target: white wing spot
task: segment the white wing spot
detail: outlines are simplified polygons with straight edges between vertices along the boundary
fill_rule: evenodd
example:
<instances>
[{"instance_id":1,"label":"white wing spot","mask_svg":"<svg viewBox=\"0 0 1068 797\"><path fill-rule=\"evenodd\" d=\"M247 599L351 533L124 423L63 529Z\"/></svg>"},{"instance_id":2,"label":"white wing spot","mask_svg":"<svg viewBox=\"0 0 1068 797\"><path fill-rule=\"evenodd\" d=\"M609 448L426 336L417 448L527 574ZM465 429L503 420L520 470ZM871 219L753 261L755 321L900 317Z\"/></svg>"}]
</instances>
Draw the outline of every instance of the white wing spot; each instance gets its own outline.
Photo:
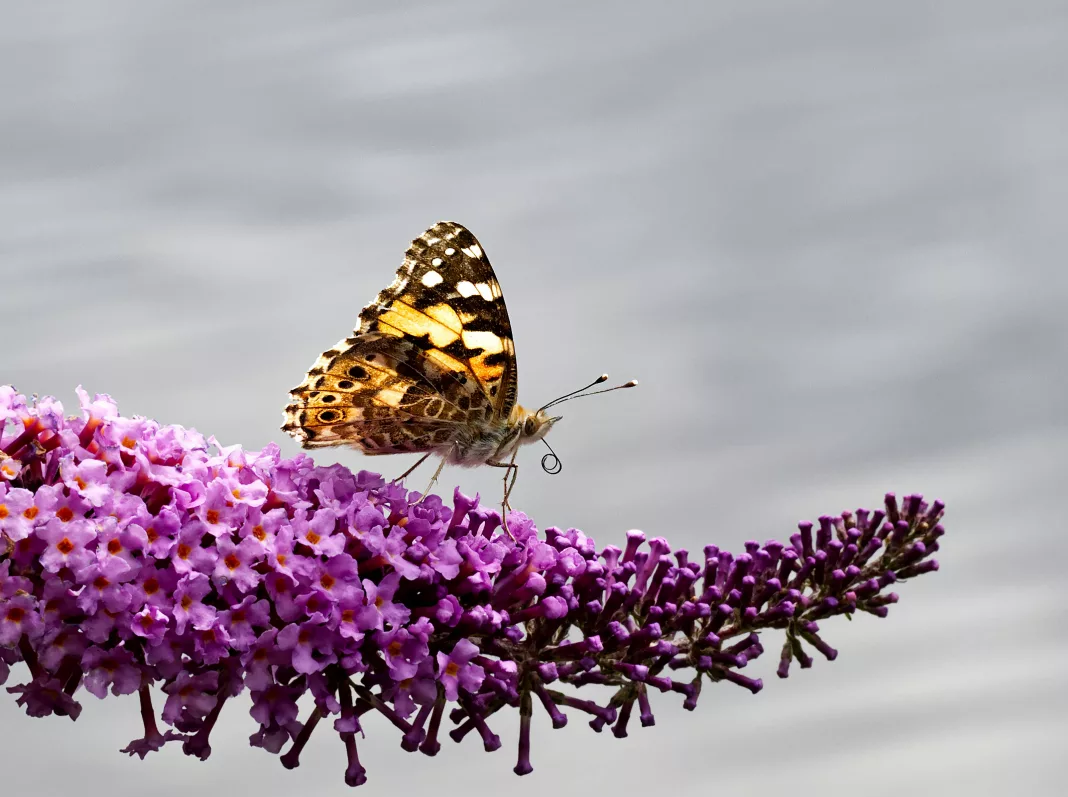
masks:
<instances>
[{"instance_id":1,"label":"white wing spot","mask_svg":"<svg viewBox=\"0 0 1068 797\"><path fill-rule=\"evenodd\" d=\"M485 353L490 354L501 353L504 349L504 345L502 339L492 332L479 330L464 330L462 337L463 345L470 349L482 349Z\"/></svg>"},{"instance_id":2,"label":"white wing spot","mask_svg":"<svg viewBox=\"0 0 1068 797\"><path fill-rule=\"evenodd\" d=\"M432 266L436 267L440 266L443 262L444 261L440 258L434 258L431 262Z\"/></svg>"},{"instance_id":3,"label":"white wing spot","mask_svg":"<svg viewBox=\"0 0 1068 797\"><path fill-rule=\"evenodd\" d=\"M466 280L464 280L457 283L456 288L457 291L462 297L467 298L479 293L479 291L474 284Z\"/></svg>"},{"instance_id":4,"label":"white wing spot","mask_svg":"<svg viewBox=\"0 0 1068 797\"><path fill-rule=\"evenodd\" d=\"M466 254L472 258L477 259L481 258L484 254L478 244L472 244L471 246L463 249Z\"/></svg>"},{"instance_id":5,"label":"white wing spot","mask_svg":"<svg viewBox=\"0 0 1068 797\"><path fill-rule=\"evenodd\" d=\"M405 391L391 387L380 390L376 393L376 398L391 407L395 408L399 406L403 398Z\"/></svg>"},{"instance_id":6,"label":"white wing spot","mask_svg":"<svg viewBox=\"0 0 1068 797\"><path fill-rule=\"evenodd\" d=\"M481 282L474 286L485 301L491 301L495 298L490 287L487 283Z\"/></svg>"},{"instance_id":7,"label":"white wing spot","mask_svg":"<svg viewBox=\"0 0 1068 797\"><path fill-rule=\"evenodd\" d=\"M456 250L454 248L450 247L445 249L445 252L444 252L446 256L450 256L454 255Z\"/></svg>"},{"instance_id":8,"label":"white wing spot","mask_svg":"<svg viewBox=\"0 0 1068 797\"><path fill-rule=\"evenodd\" d=\"M434 287L442 282L443 282L443 277L436 271L431 270L424 274L421 279L422 284L427 287ZM435 265L439 264L441 260L439 260Z\"/></svg>"}]
</instances>

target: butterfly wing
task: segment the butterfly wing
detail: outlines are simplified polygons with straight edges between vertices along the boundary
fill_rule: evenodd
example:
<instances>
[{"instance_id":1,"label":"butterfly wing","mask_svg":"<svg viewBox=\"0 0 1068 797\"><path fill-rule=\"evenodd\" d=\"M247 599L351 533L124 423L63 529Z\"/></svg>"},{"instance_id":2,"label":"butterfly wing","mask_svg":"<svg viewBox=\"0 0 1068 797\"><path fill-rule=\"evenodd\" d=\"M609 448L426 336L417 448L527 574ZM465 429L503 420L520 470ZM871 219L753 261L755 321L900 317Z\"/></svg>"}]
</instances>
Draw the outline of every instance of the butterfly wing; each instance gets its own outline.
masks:
<instances>
[{"instance_id":1,"label":"butterfly wing","mask_svg":"<svg viewBox=\"0 0 1068 797\"><path fill-rule=\"evenodd\" d=\"M308 448L352 444L371 454L418 452L447 449L460 429L507 419L516 401L516 366L508 316L497 280L476 238L461 225L440 221L412 243L393 283L360 313L360 326L349 337L321 355L300 386L292 390L283 428Z\"/></svg>"},{"instance_id":2,"label":"butterfly wing","mask_svg":"<svg viewBox=\"0 0 1068 797\"><path fill-rule=\"evenodd\" d=\"M516 401L517 373L510 321L499 283L482 247L471 232L458 223L443 221L433 226L412 242L393 283L361 311L358 335L374 331L409 339L423 351L433 352L435 361L457 373L465 373L474 380L493 406L495 419L507 419Z\"/></svg>"}]
</instances>

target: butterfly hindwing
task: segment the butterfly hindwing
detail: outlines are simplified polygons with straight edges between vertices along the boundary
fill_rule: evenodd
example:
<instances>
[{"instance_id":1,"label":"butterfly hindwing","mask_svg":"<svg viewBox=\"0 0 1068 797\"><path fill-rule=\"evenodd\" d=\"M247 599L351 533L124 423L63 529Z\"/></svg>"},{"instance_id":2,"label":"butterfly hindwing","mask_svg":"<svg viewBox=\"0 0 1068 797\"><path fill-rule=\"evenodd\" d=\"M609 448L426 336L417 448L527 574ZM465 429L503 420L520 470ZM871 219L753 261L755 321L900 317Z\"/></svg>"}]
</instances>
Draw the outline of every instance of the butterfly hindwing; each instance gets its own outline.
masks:
<instances>
[{"instance_id":1,"label":"butterfly hindwing","mask_svg":"<svg viewBox=\"0 0 1068 797\"><path fill-rule=\"evenodd\" d=\"M455 372L436 363L433 351L424 351L405 338L374 332L345 339L321 355L302 383L291 391L291 402L286 408L284 430L297 437L306 449L345 444L356 445L369 454L422 452L447 448L459 429L488 421L494 410L476 382L464 372Z\"/></svg>"}]
</instances>

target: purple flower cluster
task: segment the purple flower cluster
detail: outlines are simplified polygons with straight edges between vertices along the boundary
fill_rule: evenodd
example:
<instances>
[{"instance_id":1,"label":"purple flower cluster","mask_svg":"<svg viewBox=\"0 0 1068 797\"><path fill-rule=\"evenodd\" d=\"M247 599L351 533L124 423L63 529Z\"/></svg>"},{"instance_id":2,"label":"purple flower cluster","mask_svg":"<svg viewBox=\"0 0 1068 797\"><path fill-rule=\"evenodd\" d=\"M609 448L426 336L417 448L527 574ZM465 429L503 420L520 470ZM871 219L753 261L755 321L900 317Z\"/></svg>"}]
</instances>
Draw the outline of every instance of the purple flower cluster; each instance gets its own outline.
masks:
<instances>
[{"instance_id":1,"label":"purple flower cluster","mask_svg":"<svg viewBox=\"0 0 1068 797\"><path fill-rule=\"evenodd\" d=\"M648 691L677 692L692 711L704 681L729 681L756 693L763 684L739 672L764 652L758 632L772 627L786 632L778 674L785 678L793 661L811 666L810 648L833 660L837 653L821 637L818 623L834 615L866 612L882 617L898 596L885 590L896 581L934 570L943 504L886 495L885 509L821 517L817 527L804 522L788 544L749 542L737 557L710 544L699 558L632 530L624 546L602 548L578 530L547 529L543 540L525 514L511 513L506 535L499 514L456 491L451 508L366 471L355 475L341 466L319 467L305 454L284 460L275 444L255 453L221 446L189 429L119 415L109 396L80 393L81 415L67 418L55 398L28 401L11 387L0 387L0 684L16 662L25 662L31 679L8 690L31 716L79 716L78 687L98 696L139 693L145 732L124 751L142 756L172 740L200 759L210 755L209 735L226 700L248 689L259 730L249 739L293 768L317 723L329 716L347 751L346 783L357 786L367 779L355 745L364 713L378 711L400 730L403 749L436 755L447 707L454 741L476 731L487 751L501 746L488 721L504 707L519 708L518 775L530 772L530 723L535 700L561 728L569 708L589 715L591 728L625 736L636 704L641 725L653 725ZM611 690L603 703L577 697L574 688L592 683ZM150 687L155 684L166 694L159 731ZM315 707L298 721L298 699L310 691Z\"/></svg>"}]
</instances>

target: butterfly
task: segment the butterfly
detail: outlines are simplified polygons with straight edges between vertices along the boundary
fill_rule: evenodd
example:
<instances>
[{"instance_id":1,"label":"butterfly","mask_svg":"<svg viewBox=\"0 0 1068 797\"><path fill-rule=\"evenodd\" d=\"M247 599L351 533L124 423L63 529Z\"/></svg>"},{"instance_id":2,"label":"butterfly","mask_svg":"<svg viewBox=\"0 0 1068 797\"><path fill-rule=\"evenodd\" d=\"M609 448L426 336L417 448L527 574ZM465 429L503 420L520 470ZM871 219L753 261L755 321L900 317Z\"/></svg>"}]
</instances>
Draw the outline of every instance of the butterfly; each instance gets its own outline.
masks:
<instances>
[{"instance_id":1,"label":"butterfly","mask_svg":"<svg viewBox=\"0 0 1068 797\"><path fill-rule=\"evenodd\" d=\"M307 449L344 445L354 446L369 455L421 453L425 454L397 480L404 480L433 453L442 458L424 496L434 484L446 463L462 466L487 465L505 469L502 508L506 529L509 498L518 473L515 455L521 446L543 440L560 417L546 411L566 400L636 385L635 380L608 390L584 392L608 379L606 375L533 411L517 403L517 366L509 316L499 283L482 246L470 231L456 222L441 221L412 241L393 282L359 313L359 324L351 335L321 354L301 384L291 390L282 428ZM550 447L541 464L548 472L559 472L559 461Z\"/></svg>"}]
</instances>

